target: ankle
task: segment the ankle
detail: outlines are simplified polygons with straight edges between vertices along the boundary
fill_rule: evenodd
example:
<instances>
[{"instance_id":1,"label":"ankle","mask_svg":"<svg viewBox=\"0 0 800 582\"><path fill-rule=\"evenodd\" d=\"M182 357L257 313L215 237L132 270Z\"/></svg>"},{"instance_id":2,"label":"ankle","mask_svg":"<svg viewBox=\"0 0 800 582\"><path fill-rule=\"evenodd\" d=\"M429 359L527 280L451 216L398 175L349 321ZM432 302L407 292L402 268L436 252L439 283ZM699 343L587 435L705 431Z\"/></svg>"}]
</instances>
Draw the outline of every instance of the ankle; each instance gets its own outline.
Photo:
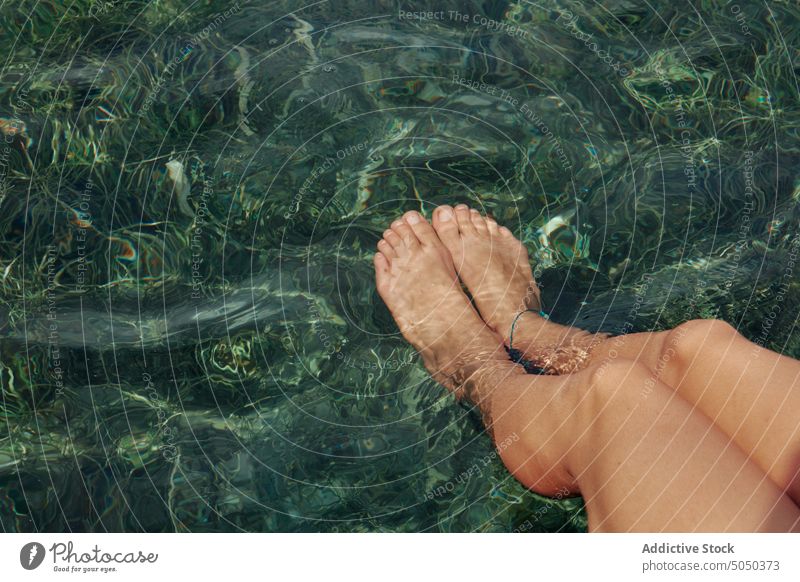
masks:
<instances>
[{"instance_id":1,"label":"ankle","mask_svg":"<svg viewBox=\"0 0 800 582\"><path fill-rule=\"evenodd\" d=\"M475 382L474 378L480 377L497 362L510 363L500 338L486 329L487 333L479 334L464 342L463 338L450 333L443 334L435 344L429 346L421 352L427 368L434 378L456 395L459 400L468 395L466 386Z\"/></svg>"},{"instance_id":2,"label":"ankle","mask_svg":"<svg viewBox=\"0 0 800 582\"><path fill-rule=\"evenodd\" d=\"M545 317L528 312L521 314L512 327L513 337L510 330L507 342L512 358L516 361L524 360L527 365L549 374L562 374L571 373L582 369L596 345L606 339L607 334L591 333L584 330L551 322Z\"/></svg>"},{"instance_id":3,"label":"ankle","mask_svg":"<svg viewBox=\"0 0 800 582\"><path fill-rule=\"evenodd\" d=\"M456 380L458 384L456 395L458 399L463 399L472 404L480 410L485 425L491 433L498 398L513 379L526 374L525 370L520 366L508 360L505 350L500 346L498 350L492 357L475 364L465 366L459 370Z\"/></svg>"},{"instance_id":4,"label":"ankle","mask_svg":"<svg viewBox=\"0 0 800 582\"><path fill-rule=\"evenodd\" d=\"M520 346L529 344L533 342L540 343L551 343L559 336L563 335L564 327L549 321L548 317L541 312L531 311L524 311L516 314L508 328L502 332L505 345L510 348L521 349Z\"/></svg>"}]
</instances>

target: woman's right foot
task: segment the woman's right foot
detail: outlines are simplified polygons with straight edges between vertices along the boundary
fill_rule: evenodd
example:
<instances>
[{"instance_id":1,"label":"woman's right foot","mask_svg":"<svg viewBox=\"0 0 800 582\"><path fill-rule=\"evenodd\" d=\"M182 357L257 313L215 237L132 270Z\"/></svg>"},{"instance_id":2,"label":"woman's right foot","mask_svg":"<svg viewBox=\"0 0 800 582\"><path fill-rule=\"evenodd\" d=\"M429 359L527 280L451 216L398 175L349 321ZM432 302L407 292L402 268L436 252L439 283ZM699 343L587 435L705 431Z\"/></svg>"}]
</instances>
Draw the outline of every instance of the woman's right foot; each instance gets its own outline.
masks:
<instances>
[{"instance_id":1,"label":"woman's right foot","mask_svg":"<svg viewBox=\"0 0 800 582\"><path fill-rule=\"evenodd\" d=\"M454 208L447 206L438 207L433 215L433 226L441 240L450 253L459 276L469 291L484 321L508 342L512 322L520 312L530 309L539 311L540 305L539 292L532 273L526 248L508 229L463 204L459 204Z\"/></svg>"},{"instance_id":2,"label":"woman's right foot","mask_svg":"<svg viewBox=\"0 0 800 582\"><path fill-rule=\"evenodd\" d=\"M582 330L550 322L536 313L540 308L540 295L529 264L527 251L522 243L506 228L461 203L455 207L441 206L433 214L433 226L442 242L451 254L457 273L469 291L484 321L502 337L505 345L519 351L527 362L552 374L571 373L583 368L594 346L606 336L602 334L591 334ZM513 323L514 329L512 347L511 328Z\"/></svg>"}]
</instances>

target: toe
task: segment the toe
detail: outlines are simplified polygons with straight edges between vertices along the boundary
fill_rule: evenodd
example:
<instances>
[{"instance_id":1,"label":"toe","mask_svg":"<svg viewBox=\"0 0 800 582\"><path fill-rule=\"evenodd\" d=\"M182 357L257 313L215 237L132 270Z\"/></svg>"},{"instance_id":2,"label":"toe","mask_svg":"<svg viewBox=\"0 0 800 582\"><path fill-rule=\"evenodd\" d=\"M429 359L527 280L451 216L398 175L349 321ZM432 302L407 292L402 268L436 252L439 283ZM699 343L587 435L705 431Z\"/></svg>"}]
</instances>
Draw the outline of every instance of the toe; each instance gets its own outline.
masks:
<instances>
[{"instance_id":1,"label":"toe","mask_svg":"<svg viewBox=\"0 0 800 582\"><path fill-rule=\"evenodd\" d=\"M382 239L378 242L377 247L378 249L388 260L391 264L391 260L397 257L397 255L394 249L390 243L386 239Z\"/></svg>"},{"instance_id":2,"label":"toe","mask_svg":"<svg viewBox=\"0 0 800 582\"><path fill-rule=\"evenodd\" d=\"M502 236L507 237L513 237L513 233L506 227L505 226L501 226L500 228L499 226L499 232Z\"/></svg>"},{"instance_id":3,"label":"toe","mask_svg":"<svg viewBox=\"0 0 800 582\"><path fill-rule=\"evenodd\" d=\"M413 250L419 248L419 241L416 236L410 225L408 225L403 219L399 219L392 223L391 230L395 232L401 239L404 246L409 250Z\"/></svg>"},{"instance_id":4,"label":"toe","mask_svg":"<svg viewBox=\"0 0 800 582\"><path fill-rule=\"evenodd\" d=\"M459 230L454 211L451 207L446 205L438 208L434 211L433 218L433 227L441 240L451 251L458 246L459 240Z\"/></svg>"},{"instance_id":5,"label":"toe","mask_svg":"<svg viewBox=\"0 0 800 582\"><path fill-rule=\"evenodd\" d=\"M499 235L499 225L495 220L490 217L486 217L486 224L490 233L493 235Z\"/></svg>"},{"instance_id":6,"label":"toe","mask_svg":"<svg viewBox=\"0 0 800 582\"><path fill-rule=\"evenodd\" d=\"M472 222L470 210L466 205L460 204L455 207L456 220L461 234L475 234L475 228Z\"/></svg>"},{"instance_id":7,"label":"toe","mask_svg":"<svg viewBox=\"0 0 800 582\"><path fill-rule=\"evenodd\" d=\"M392 248L396 256L400 251L405 249L403 242L399 235L393 230L389 229L384 232L384 240L386 240Z\"/></svg>"},{"instance_id":8,"label":"toe","mask_svg":"<svg viewBox=\"0 0 800 582\"><path fill-rule=\"evenodd\" d=\"M405 222L409 225L419 241L424 245L439 245L439 240L434 229L422 215L414 211L410 211L405 214L404 217Z\"/></svg>"},{"instance_id":9,"label":"toe","mask_svg":"<svg viewBox=\"0 0 800 582\"><path fill-rule=\"evenodd\" d=\"M470 209L470 217L475 228L478 232L484 234L488 233L488 227L485 219L478 211L474 209Z\"/></svg>"}]
</instances>

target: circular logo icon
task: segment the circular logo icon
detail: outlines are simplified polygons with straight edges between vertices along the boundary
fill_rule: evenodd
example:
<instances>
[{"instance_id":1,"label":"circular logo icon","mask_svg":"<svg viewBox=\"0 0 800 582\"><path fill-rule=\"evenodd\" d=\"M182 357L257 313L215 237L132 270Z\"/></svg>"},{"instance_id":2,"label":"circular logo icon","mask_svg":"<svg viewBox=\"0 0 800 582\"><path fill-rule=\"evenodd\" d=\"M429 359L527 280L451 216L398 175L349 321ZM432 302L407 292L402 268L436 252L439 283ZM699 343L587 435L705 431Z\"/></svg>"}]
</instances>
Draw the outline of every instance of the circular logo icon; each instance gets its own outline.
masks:
<instances>
[{"instance_id":1,"label":"circular logo icon","mask_svg":"<svg viewBox=\"0 0 800 582\"><path fill-rule=\"evenodd\" d=\"M30 542L23 546L20 552L20 562L23 568L27 570L33 570L40 566L45 557L45 549L43 545L37 542Z\"/></svg>"}]
</instances>

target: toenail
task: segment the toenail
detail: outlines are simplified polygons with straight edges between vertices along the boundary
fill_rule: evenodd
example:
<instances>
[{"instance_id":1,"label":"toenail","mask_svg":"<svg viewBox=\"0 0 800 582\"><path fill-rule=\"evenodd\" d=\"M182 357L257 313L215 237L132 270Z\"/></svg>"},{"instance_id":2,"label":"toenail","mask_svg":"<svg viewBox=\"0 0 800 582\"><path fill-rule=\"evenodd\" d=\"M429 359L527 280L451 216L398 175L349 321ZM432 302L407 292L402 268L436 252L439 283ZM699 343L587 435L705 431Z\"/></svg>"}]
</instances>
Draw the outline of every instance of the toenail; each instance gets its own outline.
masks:
<instances>
[{"instance_id":1,"label":"toenail","mask_svg":"<svg viewBox=\"0 0 800 582\"><path fill-rule=\"evenodd\" d=\"M440 211L438 215L438 216L441 221L450 221L453 217L452 213L449 208L445 208L441 210Z\"/></svg>"},{"instance_id":2,"label":"toenail","mask_svg":"<svg viewBox=\"0 0 800 582\"><path fill-rule=\"evenodd\" d=\"M463 210L469 208L464 204L460 204L455 207L455 208L459 210Z\"/></svg>"},{"instance_id":3,"label":"toenail","mask_svg":"<svg viewBox=\"0 0 800 582\"><path fill-rule=\"evenodd\" d=\"M417 224L420 220L420 216L415 212L410 212L406 217L406 221L410 224L412 225Z\"/></svg>"},{"instance_id":4,"label":"toenail","mask_svg":"<svg viewBox=\"0 0 800 582\"><path fill-rule=\"evenodd\" d=\"M403 223L403 221L398 219L392 223L392 227L398 227L402 225Z\"/></svg>"}]
</instances>

